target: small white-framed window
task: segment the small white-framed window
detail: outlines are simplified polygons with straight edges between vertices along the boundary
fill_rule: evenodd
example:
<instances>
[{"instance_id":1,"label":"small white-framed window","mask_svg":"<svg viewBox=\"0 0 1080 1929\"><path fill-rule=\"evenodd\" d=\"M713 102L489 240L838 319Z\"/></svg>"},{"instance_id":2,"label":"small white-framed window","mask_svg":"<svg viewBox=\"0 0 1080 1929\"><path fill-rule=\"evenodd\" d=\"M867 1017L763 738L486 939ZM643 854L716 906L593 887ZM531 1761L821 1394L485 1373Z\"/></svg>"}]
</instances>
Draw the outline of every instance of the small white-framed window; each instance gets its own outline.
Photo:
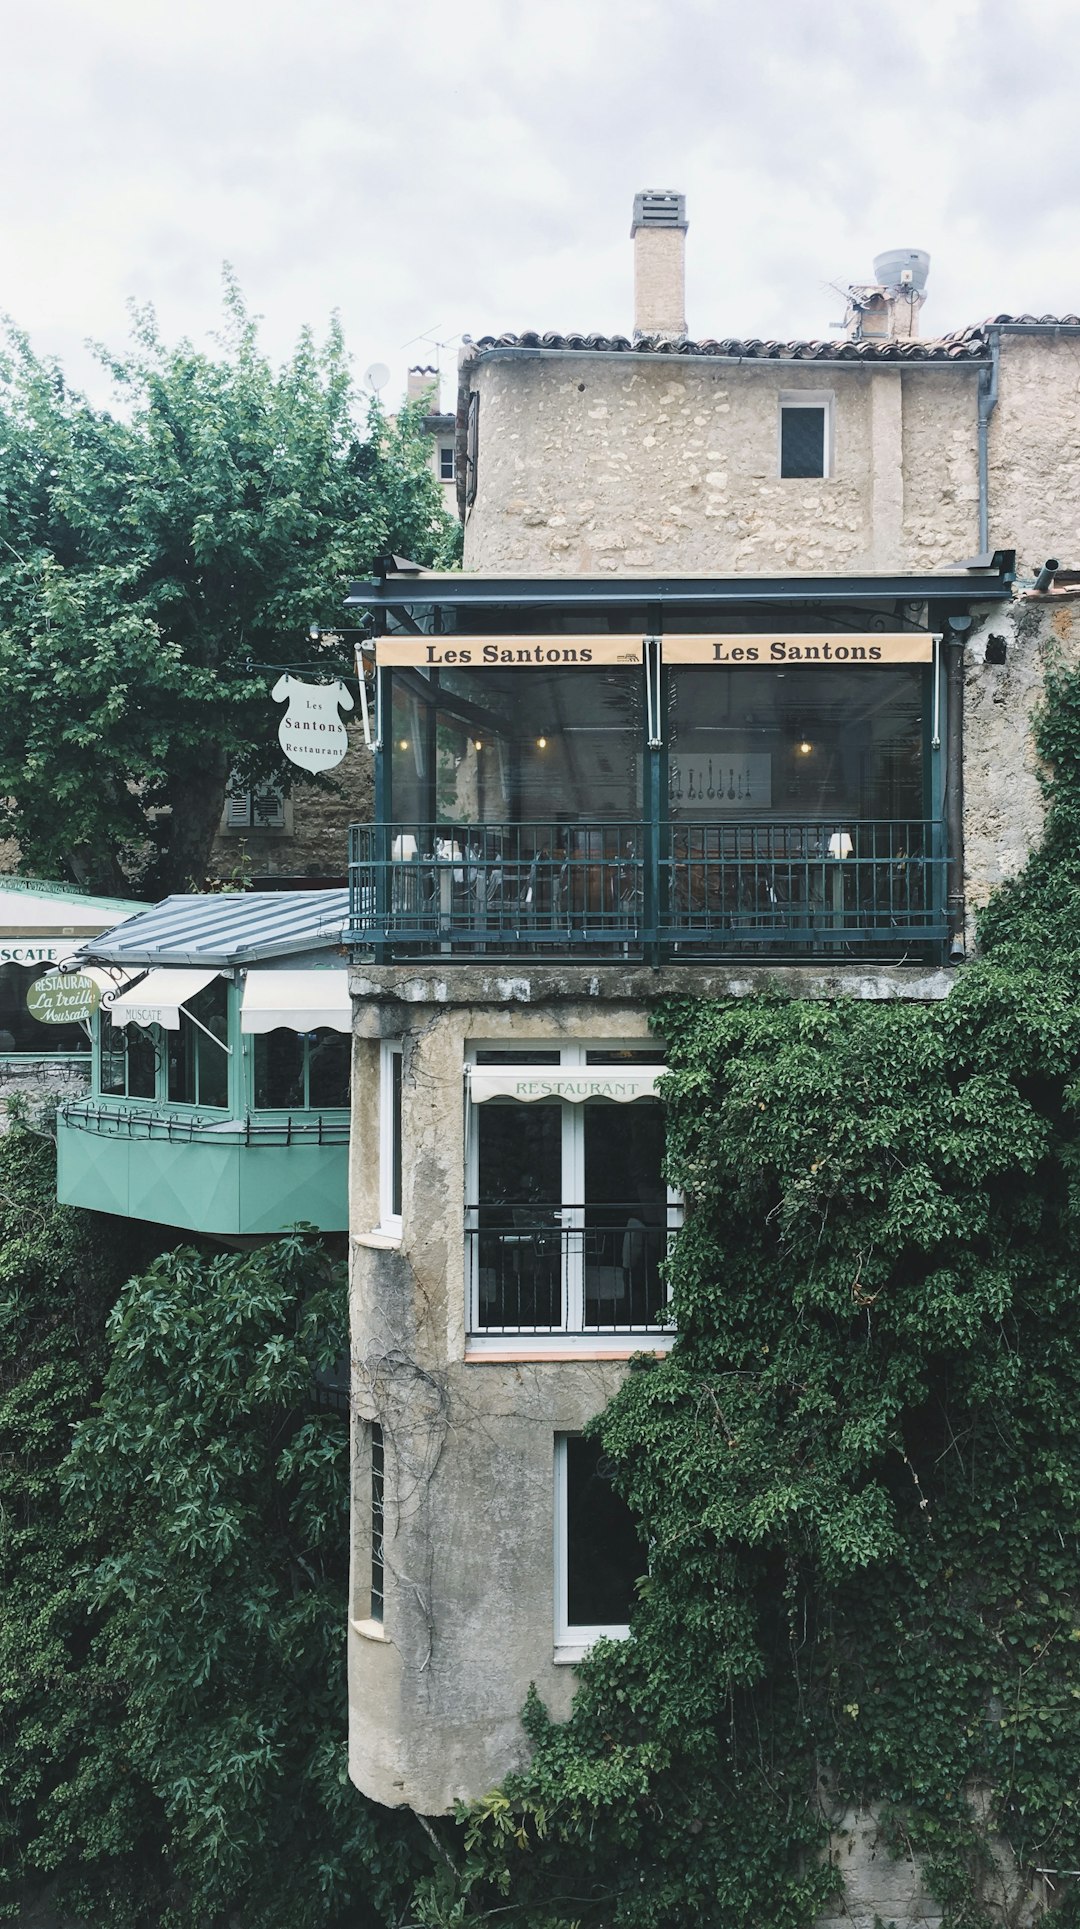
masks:
<instances>
[{"instance_id":1,"label":"small white-framed window","mask_svg":"<svg viewBox=\"0 0 1080 1929\"><path fill-rule=\"evenodd\" d=\"M787 391L780 396L779 423L778 474L783 479L827 479L833 474L834 398L829 391Z\"/></svg>"},{"instance_id":2,"label":"small white-framed window","mask_svg":"<svg viewBox=\"0 0 1080 1929\"><path fill-rule=\"evenodd\" d=\"M598 1637L627 1638L637 1581L647 1570L647 1554L631 1511L616 1489L600 1442L577 1434L555 1435L554 1484L555 1647L557 1659L578 1659Z\"/></svg>"},{"instance_id":3,"label":"small white-framed window","mask_svg":"<svg viewBox=\"0 0 1080 1929\"><path fill-rule=\"evenodd\" d=\"M451 483L455 481L456 472L455 465L455 451L453 443L441 443L438 449L438 470L439 480L444 483Z\"/></svg>"},{"instance_id":4,"label":"small white-framed window","mask_svg":"<svg viewBox=\"0 0 1080 1929\"><path fill-rule=\"evenodd\" d=\"M380 1064L380 1119L379 1202L381 1230L400 1237L402 1229L402 1180L403 1176L402 1137L403 1048L401 1040L383 1040Z\"/></svg>"}]
</instances>

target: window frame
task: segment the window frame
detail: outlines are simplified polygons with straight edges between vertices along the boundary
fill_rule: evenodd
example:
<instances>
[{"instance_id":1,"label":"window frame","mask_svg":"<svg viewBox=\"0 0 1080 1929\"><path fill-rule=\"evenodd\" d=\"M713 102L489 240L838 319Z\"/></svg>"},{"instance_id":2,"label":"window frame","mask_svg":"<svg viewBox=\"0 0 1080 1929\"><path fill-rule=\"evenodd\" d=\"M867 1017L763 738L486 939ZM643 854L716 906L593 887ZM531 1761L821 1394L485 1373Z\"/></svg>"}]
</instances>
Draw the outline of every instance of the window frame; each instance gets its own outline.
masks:
<instances>
[{"instance_id":1,"label":"window frame","mask_svg":"<svg viewBox=\"0 0 1080 1929\"><path fill-rule=\"evenodd\" d=\"M380 1059L379 1123L379 1232L400 1240L403 1229L403 1071L404 1041L399 1038L381 1040Z\"/></svg>"},{"instance_id":2,"label":"window frame","mask_svg":"<svg viewBox=\"0 0 1080 1929\"><path fill-rule=\"evenodd\" d=\"M337 1028L330 1026L319 1026L310 1031L300 1032L289 1026L279 1026L273 1030L283 1030L300 1040L303 1048L301 1073L302 1097L297 1103L290 1105L259 1105L257 1097L257 1060L260 1039L274 1036L272 1032L250 1034L251 1044L248 1054L249 1066L250 1110L261 1118L275 1115L286 1116L296 1113L348 1114L351 1102L351 1076L350 1081L350 1096L342 1106L312 1104L310 1093L312 1048L319 1032L334 1033ZM337 1033L344 1038L351 1051L351 1041L348 1034Z\"/></svg>"},{"instance_id":3,"label":"window frame","mask_svg":"<svg viewBox=\"0 0 1080 1929\"><path fill-rule=\"evenodd\" d=\"M120 1027L113 1026L110 1012L100 1005L95 1015L92 1044L90 1095L97 1103L160 1107L167 1062L167 1044L165 1031L157 1024L141 1027L131 1024ZM133 1094L127 1089L130 1083L128 1049L129 1038L142 1031L154 1052L154 1090L152 1094ZM125 1090L121 1093L104 1091L103 1064L106 1054L113 1055L106 1043L107 1038L121 1041L119 1047L112 1048L124 1059Z\"/></svg>"},{"instance_id":4,"label":"window frame","mask_svg":"<svg viewBox=\"0 0 1080 1929\"><path fill-rule=\"evenodd\" d=\"M569 1565L568 1443L571 1438L582 1438L579 1430L554 1434L554 1480L553 1499L554 1551L554 1646L556 1662L573 1663L581 1660L596 1641L603 1638L618 1640L630 1638L630 1623L591 1625L571 1623L568 1619Z\"/></svg>"},{"instance_id":5,"label":"window frame","mask_svg":"<svg viewBox=\"0 0 1080 1929\"><path fill-rule=\"evenodd\" d=\"M470 1265L470 1253L476 1254L476 1209L485 1203L479 1199L479 1135L476 1116L478 1109L466 1088L465 1156L466 1216L465 1288L467 1348L474 1355L525 1346L531 1354L567 1348L586 1356L600 1353L641 1351L642 1347L665 1349L673 1343L676 1330L670 1325L612 1329L584 1326L584 1272L581 1253L564 1280L562 1323L558 1328L499 1328L489 1332L470 1324L476 1286ZM557 1053L560 1069L586 1068L591 1053L653 1054L664 1049L661 1041L647 1035L628 1039L590 1038L572 1041L542 1036L531 1040L471 1040L466 1047L466 1065L476 1065L480 1054L493 1051L518 1055L523 1063L535 1063L540 1056ZM551 1100L537 1103L558 1105L561 1115L563 1227L574 1231L565 1209L576 1207L580 1216L585 1200L585 1112L588 1101ZM680 1191L666 1185L669 1236L683 1224L684 1200Z\"/></svg>"},{"instance_id":6,"label":"window frame","mask_svg":"<svg viewBox=\"0 0 1080 1929\"><path fill-rule=\"evenodd\" d=\"M786 481L832 480L835 472L835 395L833 391L808 390L781 390L778 398L776 472L778 479ZM786 477L783 472L783 416L786 409L821 409L824 415L823 432L823 467L820 475L811 477Z\"/></svg>"},{"instance_id":7,"label":"window frame","mask_svg":"<svg viewBox=\"0 0 1080 1929\"><path fill-rule=\"evenodd\" d=\"M456 482L456 451L453 441L440 443L437 449L437 466L438 480L444 484L451 484Z\"/></svg>"}]
</instances>

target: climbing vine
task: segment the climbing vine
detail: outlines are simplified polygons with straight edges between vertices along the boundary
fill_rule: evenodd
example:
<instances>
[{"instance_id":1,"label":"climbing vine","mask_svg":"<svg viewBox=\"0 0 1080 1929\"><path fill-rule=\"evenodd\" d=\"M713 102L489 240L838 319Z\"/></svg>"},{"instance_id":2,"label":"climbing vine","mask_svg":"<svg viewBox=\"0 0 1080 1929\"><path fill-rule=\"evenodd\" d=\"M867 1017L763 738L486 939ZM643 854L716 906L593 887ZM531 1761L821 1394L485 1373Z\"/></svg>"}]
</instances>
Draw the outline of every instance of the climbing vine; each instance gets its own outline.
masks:
<instances>
[{"instance_id":1,"label":"climbing vine","mask_svg":"<svg viewBox=\"0 0 1080 1929\"><path fill-rule=\"evenodd\" d=\"M827 1860L829 1834L851 1809L873 1805L886 1841L917 1864L950 1929L1018 1922L1031 1894L1055 1900L1061 1925L1080 1923L1080 1897L1066 1875L1080 1860L1080 674L1059 672L1049 683L1038 743L1049 766L1046 838L1021 877L1001 892L981 921L982 953L941 1003L672 998L654 1016L668 1046L668 1173L692 1206L671 1267L679 1339L667 1359L640 1362L595 1427L651 1548L630 1641L599 1644L584 1666L571 1720L554 1725L534 1696L524 1715L535 1749L530 1767L460 1818L455 1863L421 1888L416 1920L433 1926L484 1920L672 1929L687 1922L733 1929L804 1929L835 1902L842 1876Z\"/></svg>"}]
</instances>

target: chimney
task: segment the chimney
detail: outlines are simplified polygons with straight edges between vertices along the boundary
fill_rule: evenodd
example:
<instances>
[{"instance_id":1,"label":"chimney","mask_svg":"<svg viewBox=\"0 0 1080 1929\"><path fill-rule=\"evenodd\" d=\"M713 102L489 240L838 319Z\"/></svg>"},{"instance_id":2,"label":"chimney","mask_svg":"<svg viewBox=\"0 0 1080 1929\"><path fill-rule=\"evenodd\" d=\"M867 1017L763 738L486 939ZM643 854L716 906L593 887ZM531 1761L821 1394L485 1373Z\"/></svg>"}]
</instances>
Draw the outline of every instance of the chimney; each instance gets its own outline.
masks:
<instances>
[{"instance_id":1,"label":"chimney","mask_svg":"<svg viewBox=\"0 0 1080 1929\"><path fill-rule=\"evenodd\" d=\"M677 338L686 337L685 298L685 236L687 229L684 194L667 190L645 190L635 195L631 235L634 245L634 339L645 335Z\"/></svg>"},{"instance_id":2,"label":"chimney","mask_svg":"<svg viewBox=\"0 0 1080 1929\"><path fill-rule=\"evenodd\" d=\"M848 302L844 326L853 338L870 340L914 338L918 336L920 311L924 300L931 256L924 251L913 249L896 249L874 257L875 282L868 284L853 284L848 291Z\"/></svg>"},{"instance_id":3,"label":"chimney","mask_svg":"<svg viewBox=\"0 0 1080 1929\"><path fill-rule=\"evenodd\" d=\"M427 399L433 408L437 410L439 397L439 371L433 367L419 365L408 369L406 399L408 403Z\"/></svg>"}]
</instances>

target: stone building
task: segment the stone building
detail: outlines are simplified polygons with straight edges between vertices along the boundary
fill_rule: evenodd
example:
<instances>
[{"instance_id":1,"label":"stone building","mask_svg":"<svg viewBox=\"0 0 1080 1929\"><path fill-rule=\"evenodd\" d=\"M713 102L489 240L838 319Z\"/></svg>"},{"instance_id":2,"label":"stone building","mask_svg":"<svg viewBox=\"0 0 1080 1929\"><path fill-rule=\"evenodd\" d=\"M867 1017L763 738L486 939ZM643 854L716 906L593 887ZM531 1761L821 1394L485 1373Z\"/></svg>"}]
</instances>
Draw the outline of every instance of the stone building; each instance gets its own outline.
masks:
<instances>
[{"instance_id":1,"label":"stone building","mask_svg":"<svg viewBox=\"0 0 1080 1929\"><path fill-rule=\"evenodd\" d=\"M581 1431L616 1388L631 1353L670 1346L661 1265L682 1213L663 1181L655 1000L674 991L725 996L777 984L802 997L943 998L972 944L971 911L1021 863L1042 821L1030 722L1050 660L1080 661L1075 592L1045 556L1078 560L1077 323L998 323L935 340L918 336L925 258L880 257L875 281L852 290L846 337L832 343L689 342L684 329L682 197L663 193L634 207L638 330L624 338L513 336L477 342L462 358L457 457L466 542L463 576L398 571L351 592L375 639L375 812L352 836L350 932L354 1017L351 1230L355 1442L350 1626L351 1774L367 1795L432 1814L484 1793L523 1758L520 1710L531 1681L556 1716L571 1706L575 1662L599 1633L625 1633L642 1552Z\"/></svg>"}]
</instances>

